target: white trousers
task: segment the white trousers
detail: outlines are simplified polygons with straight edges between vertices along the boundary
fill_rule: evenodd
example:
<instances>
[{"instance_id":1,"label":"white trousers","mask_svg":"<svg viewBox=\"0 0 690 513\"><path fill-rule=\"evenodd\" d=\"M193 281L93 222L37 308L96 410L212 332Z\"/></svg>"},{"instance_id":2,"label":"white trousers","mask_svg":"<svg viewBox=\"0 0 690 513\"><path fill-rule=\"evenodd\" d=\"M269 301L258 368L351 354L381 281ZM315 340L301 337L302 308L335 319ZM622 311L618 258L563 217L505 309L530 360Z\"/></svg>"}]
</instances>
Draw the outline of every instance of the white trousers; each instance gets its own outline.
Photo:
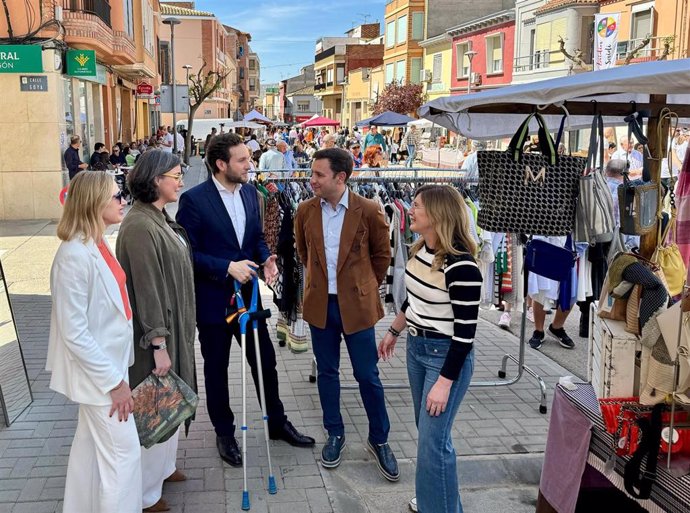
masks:
<instances>
[{"instance_id":1,"label":"white trousers","mask_svg":"<svg viewBox=\"0 0 690 513\"><path fill-rule=\"evenodd\" d=\"M179 427L173 436L165 442L156 444L149 449L141 448L141 453L143 500L142 504L144 509L150 507L157 503L161 499L162 493L162 488L164 480L175 472L176 468L176 461L179 437Z\"/></svg>"},{"instance_id":2,"label":"white trousers","mask_svg":"<svg viewBox=\"0 0 690 513\"><path fill-rule=\"evenodd\" d=\"M141 496L141 478L140 445L134 419L131 415L127 422L119 422L116 413L111 417L107 416L111 406L97 406L81 404L79 410L78 423L69 458L66 479L63 513L140 513L142 509Z\"/></svg>"}]
</instances>

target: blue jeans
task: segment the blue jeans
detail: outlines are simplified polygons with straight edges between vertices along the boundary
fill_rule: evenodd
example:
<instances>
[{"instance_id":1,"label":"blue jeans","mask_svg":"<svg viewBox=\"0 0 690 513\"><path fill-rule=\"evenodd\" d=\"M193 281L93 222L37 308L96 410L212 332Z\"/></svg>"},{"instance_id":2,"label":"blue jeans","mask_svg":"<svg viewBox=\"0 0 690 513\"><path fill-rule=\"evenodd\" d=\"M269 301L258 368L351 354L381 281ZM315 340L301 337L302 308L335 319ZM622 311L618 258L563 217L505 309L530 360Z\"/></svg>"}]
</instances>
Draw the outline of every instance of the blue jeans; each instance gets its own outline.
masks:
<instances>
[{"instance_id":1,"label":"blue jeans","mask_svg":"<svg viewBox=\"0 0 690 513\"><path fill-rule=\"evenodd\" d=\"M416 423L418 430L418 445L416 475L416 494L418 509L420 513L463 513L458 486L455 450L452 443L451 432L454 420L462 400L469 386L474 368L474 349L469 353L463 366L459 378L452 384L445 412L438 416L430 416L426 410L426 402L428 393L437 380L452 341L441 339L430 339L417 336L407 335L407 366L412 395Z\"/></svg>"},{"instance_id":2,"label":"blue jeans","mask_svg":"<svg viewBox=\"0 0 690 513\"><path fill-rule=\"evenodd\" d=\"M412 167L413 162L416 154L416 146L414 145L407 145L408 157L406 161L406 167Z\"/></svg>"},{"instance_id":3,"label":"blue jeans","mask_svg":"<svg viewBox=\"0 0 690 513\"><path fill-rule=\"evenodd\" d=\"M369 440L375 444L382 444L387 442L390 425L384 400L384 390L379 377L377 348L374 327L348 335L344 334L337 297L329 294L326 328L322 329L310 325L313 350L316 359L318 371L317 381L325 428L330 436L344 436L344 425L340 410L340 389L339 370L341 334L344 336L353 369L354 376L359 385L359 389L369 422Z\"/></svg>"}]
</instances>

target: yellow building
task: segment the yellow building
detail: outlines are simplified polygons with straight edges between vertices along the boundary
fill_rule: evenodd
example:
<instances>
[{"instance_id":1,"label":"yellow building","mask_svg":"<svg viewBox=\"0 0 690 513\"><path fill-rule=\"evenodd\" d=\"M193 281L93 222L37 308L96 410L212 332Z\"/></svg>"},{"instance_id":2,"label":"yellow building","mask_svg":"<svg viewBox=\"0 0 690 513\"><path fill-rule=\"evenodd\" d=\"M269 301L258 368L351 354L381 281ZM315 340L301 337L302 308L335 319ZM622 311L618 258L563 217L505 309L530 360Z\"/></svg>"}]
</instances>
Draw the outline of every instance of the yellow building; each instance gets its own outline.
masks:
<instances>
[{"instance_id":1,"label":"yellow building","mask_svg":"<svg viewBox=\"0 0 690 513\"><path fill-rule=\"evenodd\" d=\"M447 34L441 34L441 35L425 40L419 43L424 51L424 63L421 77L424 88L424 92L427 96L428 101L441 97L448 96L451 94L452 61L452 38Z\"/></svg>"},{"instance_id":2,"label":"yellow building","mask_svg":"<svg viewBox=\"0 0 690 513\"><path fill-rule=\"evenodd\" d=\"M272 88L267 88L262 99L261 105L262 113L271 120L278 120L280 115L279 92L279 87L270 87Z\"/></svg>"},{"instance_id":3,"label":"yellow building","mask_svg":"<svg viewBox=\"0 0 690 513\"><path fill-rule=\"evenodd\" d=\"M624 61L629 52L638 46L648 35L652 36L650 42L639 51L631 62L640 62L650 60L656 60L666 53L666 58L671 59L687 58L690 51L690 7L686 1L674 0L635 2L616 0L602 0L600 4L600 13L620 13L619 31L617 51L617 57L620 65ZM670 42L669 48L665 50L666 42ZM668 37L673 38L672 42L668 41Z\"/></svg>"},{"instance_id":4,"label":"yellow building","mask_svg":"<svg viewBox=\"0 0 690 513\"><path fill-rule=\"evenodd\" d=\"M372 116L371 109L373 107L371 77L372 69L365 67L349 71L345 88L345 108L343 120L343 125L347 127L353 127L357 122Z\"/></svg>"},{"instance_id":5,"label":"yellow building","mask_svg":"<svg viewBox=\"0 0 690 513\"><path fill-rule=\"evenodd\" d=\"M391 0L386 4L385 13L384 46L385 44L384 63L385 80L387 84L396 81L402 83L420 83L420 73L423 68L423 60L424 50L419 44L425 37L425 0Z\"/></svg>"}]
</instances>

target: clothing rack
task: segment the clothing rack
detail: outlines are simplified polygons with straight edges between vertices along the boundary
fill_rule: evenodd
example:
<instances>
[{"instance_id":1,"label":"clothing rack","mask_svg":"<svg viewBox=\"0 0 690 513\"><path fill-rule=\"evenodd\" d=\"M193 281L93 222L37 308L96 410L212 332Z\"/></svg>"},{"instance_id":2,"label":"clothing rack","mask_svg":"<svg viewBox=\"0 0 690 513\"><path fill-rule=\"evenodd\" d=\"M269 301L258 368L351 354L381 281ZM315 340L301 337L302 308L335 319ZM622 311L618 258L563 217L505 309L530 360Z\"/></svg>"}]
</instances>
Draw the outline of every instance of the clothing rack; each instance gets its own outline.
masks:
<instances>
[{"instance_id":1,"label":"clothing rack","mask_svg":"<svg viewBox=\"0 0 690 513\"><path fill-rule=\"evenodd\" d=\"M456 185L477 185L476 181L469 182L463 177L464 173L457 169L419 168L363 168L354 171L360 173L383 172L378 176L351 176L347 181L362 183L415 183L419 184L440 183ZM478 381L471 381L470 387L482 388L486 387L509 386L513 385L520 381L525 372L536 380L540 390L540 399L539 412L543 414L547 413L547 389L544 380L533 370L525 364L527 308L523 307L521 322L519 347L518 356L508 353L503 356L501 368L497 373L500 380ZM263 177L261 181L268 182L308 182L311 177L303 176L281 176L279 177ZM518 370L516 375L509 379L505 379L508 359L517 364ZM410 385L399 383L382 384L385 389L408 389ZM317 373L317 364L314 356L311 366L310 382L315 384ZM280 173L306 173L299 170L273 170L266 172L271 174ZM341 384L341 389L356 390L360 387L356 384ZM527 272L523 255L523 271L525 278L524 293L527 294ZM430 175L425 173L435 173Z\"/></svg>"}]
</instances>

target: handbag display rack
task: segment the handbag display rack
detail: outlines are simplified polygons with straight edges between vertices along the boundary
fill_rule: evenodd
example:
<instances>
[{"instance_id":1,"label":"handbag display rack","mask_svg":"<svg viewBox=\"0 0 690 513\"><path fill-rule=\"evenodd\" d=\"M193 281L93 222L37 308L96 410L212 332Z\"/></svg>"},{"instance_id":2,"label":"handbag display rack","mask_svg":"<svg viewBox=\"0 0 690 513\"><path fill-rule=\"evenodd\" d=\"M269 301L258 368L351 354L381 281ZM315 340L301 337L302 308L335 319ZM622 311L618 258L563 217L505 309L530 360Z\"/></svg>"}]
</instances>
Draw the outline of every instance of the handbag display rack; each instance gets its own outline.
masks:
<instances>
[{"instance_id":1,"label":"handbag display rack","mask_svg":"<svg viewBox=\"0 0 690 513\"><path fill-rule=\"evenodd\" d=\"M427 184L445 184L460 187L474 184L467 181L458 169L428 168L397 168L367 168L355 171L368 174L376 172L379 176L351 176L348 181L360 183L409 183L422 185ZM539 413L547 414L547 388L543 379L525 363L526 345L526 317L527 309L523 308L522 314L518 355L508 354L503 355L501 367L497 373L500 380L472 381L470 387L482 388L487 387L510 386L520 381L525 372L535 379L540 390ZM277 182L305 182L309 180L309 176L295 176L273 177L268 176L264 181ZM508 360L513 361L518 367L516 375L506 380ZM388 389L409 389L409 384L403 383L384 383L383 388ZM311 383L316 383L317 369L316 359L313 357L309 379ZM359 390L359 385L347 383L341 385L341 389L348 390ZM266 174L294 173L294 170L267 171ZM525 295L528 290L525 282ZM523 266L527 263L523 257ZM525 272L525 281L529 273Z\"/></svg>"}]
</instances>

